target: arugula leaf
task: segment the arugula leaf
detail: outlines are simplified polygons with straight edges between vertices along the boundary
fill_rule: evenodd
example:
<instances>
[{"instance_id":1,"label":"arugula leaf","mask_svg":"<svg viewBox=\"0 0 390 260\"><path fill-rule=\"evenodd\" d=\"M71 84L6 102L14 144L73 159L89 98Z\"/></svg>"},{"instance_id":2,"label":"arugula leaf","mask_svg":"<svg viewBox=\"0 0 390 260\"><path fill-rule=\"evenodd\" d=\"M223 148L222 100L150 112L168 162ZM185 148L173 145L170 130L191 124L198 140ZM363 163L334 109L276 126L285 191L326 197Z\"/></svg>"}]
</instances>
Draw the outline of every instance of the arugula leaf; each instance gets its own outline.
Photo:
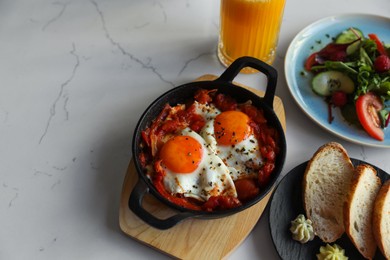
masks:
<instances>
[{"instance_id":1,"label":"arugula leaf","mask_svg":"<svg viewBox=\"0 0 390 260\"><path fill-rule=\"evenodd\" d=\"M382 128L388 127L387 126L388 118L390 115L389 116L389 111L385 109L381 109L383 110L380 110L378 114L381 121Z\"/></svg>"},{"instance_id":2,"label":"arugula leaf","mask_svg":"<svg viewBox=\"0 0 390 260\"><path fill-rule=\"evenodd\" d=\"M364 50L366 55L368 56L370 60L375 60L375 59L377 55L377 47L376 42L370 39L366 39L363 41L362 48L360 48Z\"/></svg>"},{"instance_id":3,"label":"arugula leaf","mask_svg":"<svg viewBox=\"0 0 390 260\"><path fill-rule=\"evenodd\" d=\"M370 57L367 52L366 52L364 48L360 48L360 58L359 62L360 61L362 66L367 66L371 68L372 71L373 69L373 63Z\"/></svg>"},{"instance_id":4,"label":"arugula leaf","mask_svg":"<svg viewBox=\"0 0 390 260\"><path fill-rule=\"evenodd\" d=\"M380 74L375 71L373 64L373 60L376 54L376 43L369 39L364 41L362 46L359 51L358 68L357 82L357 86L355 94L355 100L361 95L365 94L370 91L377 93L384 101L390 99L390 75L388 76L385 74Z\"/></svg>"},{"instance_id":5,"label":"arugula leaf","mask_svg":"<svg viewBox=\"0 0 390 260\"><path fill-rule=\"evenodd\" d=\"M374 91L380 95L384 101L389 100L390 100L390 81L389 79L385 80L387 79L383 80L376 85L372 87L373 91Z\"/></svg>"}]
</instances>

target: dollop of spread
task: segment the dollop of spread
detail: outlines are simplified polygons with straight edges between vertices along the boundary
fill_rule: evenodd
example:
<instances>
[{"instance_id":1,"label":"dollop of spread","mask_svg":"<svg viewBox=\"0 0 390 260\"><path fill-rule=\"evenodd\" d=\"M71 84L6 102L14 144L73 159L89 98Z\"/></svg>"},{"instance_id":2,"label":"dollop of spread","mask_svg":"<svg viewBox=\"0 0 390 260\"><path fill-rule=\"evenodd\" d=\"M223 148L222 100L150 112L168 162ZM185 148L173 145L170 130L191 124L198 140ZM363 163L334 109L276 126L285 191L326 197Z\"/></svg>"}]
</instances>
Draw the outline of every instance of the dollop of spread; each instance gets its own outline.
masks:
<instances>
[{"instance_id":1,"label":"dollop of spread","mask_svg":"<svg viewBox=\"0 0 390 260\"><path fill-rule=\"evenodd\" d=\"M306 243L314 239L315 235L312 224L311 220L305 218L304 214L299 214L291 223L290 231L291 231L293 239L300 242L301 243Z\"/></svg>"},{"instance_id":2,"label":"dollop of spread","mask_svg":"<svg viewBox=\"0 0 390 260\"><path fill-rule=\"evenodd\" d=\"M326 244L326 246L321 246L320 249L320 253L316 255L318 260L348 260L348 258L349 257L345 256L345 250L340 247L340 246L336 244L330 245L331 244Z\"/></svg>"}]
</instances>

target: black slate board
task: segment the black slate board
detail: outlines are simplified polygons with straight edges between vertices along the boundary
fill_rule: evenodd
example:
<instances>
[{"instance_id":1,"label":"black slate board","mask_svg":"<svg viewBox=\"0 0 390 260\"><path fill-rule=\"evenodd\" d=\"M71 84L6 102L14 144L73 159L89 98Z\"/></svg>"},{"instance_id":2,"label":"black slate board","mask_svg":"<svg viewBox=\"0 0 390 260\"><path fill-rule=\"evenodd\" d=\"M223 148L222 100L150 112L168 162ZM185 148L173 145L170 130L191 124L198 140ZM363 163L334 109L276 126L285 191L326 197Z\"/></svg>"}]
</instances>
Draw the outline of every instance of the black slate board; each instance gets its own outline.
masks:
<instances>
[{"instance_id":1,"label":"black slate board","mask_svg":"<svg viewBox=\"0 0 390 260\"><path fill-rule=\"evenodd\" d=\"M305 244L302 244L292 239L291 233L289 230L291 221L296 218L299 214L305 214L302 201L302 180L308 161L297 166L293 169L281 180L272 196L270 205L269 216L269 222L271 235L275 247L280 257L285 260L291 259L295 260L302 259L316 259L316 255L319 251L319 248L326 244L317 237L313 240ZM334 242L341 246L345 251L346 256L353 260L364 259L349 239L345 233L341 238ZM390 176L384 171L370 164L370 165L374 167L383 182L390 179ZM374 259L377 260L385 259L378 248ZM369 164L363 161L356 159L350 159L355 166L364 163Z\"/></svg>"}]
</instances>

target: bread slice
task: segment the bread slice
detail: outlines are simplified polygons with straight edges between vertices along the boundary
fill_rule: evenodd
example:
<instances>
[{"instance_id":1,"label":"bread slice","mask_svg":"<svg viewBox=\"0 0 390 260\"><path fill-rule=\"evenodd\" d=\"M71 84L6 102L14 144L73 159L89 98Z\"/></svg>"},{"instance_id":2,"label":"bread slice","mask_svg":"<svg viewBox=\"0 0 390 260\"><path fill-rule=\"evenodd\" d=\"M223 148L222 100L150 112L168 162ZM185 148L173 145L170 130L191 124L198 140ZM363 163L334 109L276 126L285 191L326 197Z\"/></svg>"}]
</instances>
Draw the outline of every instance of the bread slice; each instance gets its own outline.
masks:
<instances>
[{"instance_id":1,"label":"bread slice","mask_svg":"<svg viewBox=\"0 0 390 260\"><path fill-rule=\"evenodd\" d=\"M361 254L367 259L371 259L374 257L377 246L375 240L372 227L374 204L377 194L381 186L381 180L377 175L376 169L366 164L360 164L355 169L355 173L352 180L348 203L346 201L344 216L346 232L352 242Z\"/></svg>"},{"instance_id":2,"label":"bread slice","mask_svg":"<svg viewBox=\"0 0 390 260\"><path fill-rule=\"evenodd\" d=\"M386 258L386 259L390 259L390 179L383 184L383 185L379 191L376 198L374 205L373 218L373 231L375 239L379 248L382 253Z\"/></svg>"},{"instance_id":3,"label":"bread slice","mask_svg":"<svg viewBox=\"0 0 390 260\"><path fill-rule=\"evenodd\" d=\"M309 161L304 174L303 183L303 202L306 215L312 222L315 233L321 240L327 243L333 242L342 236L344 232L343 211L343 207L348 195L350 184L354 171L354 167L345 149L341 144L334 142L330 142L320 147Z\"/></svg>"}]
</instances>

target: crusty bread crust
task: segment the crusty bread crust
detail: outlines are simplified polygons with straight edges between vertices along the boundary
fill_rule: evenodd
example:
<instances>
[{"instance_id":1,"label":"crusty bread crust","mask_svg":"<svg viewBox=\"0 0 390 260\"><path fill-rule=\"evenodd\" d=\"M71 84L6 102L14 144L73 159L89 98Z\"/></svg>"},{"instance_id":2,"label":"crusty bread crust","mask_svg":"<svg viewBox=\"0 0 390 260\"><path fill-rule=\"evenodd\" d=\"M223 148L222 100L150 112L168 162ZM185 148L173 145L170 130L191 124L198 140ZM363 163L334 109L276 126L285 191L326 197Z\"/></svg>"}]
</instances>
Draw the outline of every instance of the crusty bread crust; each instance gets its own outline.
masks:
<instances>
[{"instance_id":1,"label":"crusty bread crust","mask_svg":"<svg viewBox=\"0 0 390 260\"><path fill-rule=\"evenodd\" d=\"M373 231L375 239L379 248L382 253L386 258L386 259L390 259L390 180L387 180L382 186L377 195L374 206L373 217Z\"/></svg>"},{"instance_id":2,"label":"crusty bread crust","mask_svg":"<svg viewBox=\"0 0 390 260\"><path fill-rule=\"evenodd\" d=\"M344 203L347 198L354 169L353 165L346 151L341 144L334 142L330 142L320 147L309 161L304 174L303 183L303 202L306 215L313 223L313 228L317 236L323 241L327 243L333 242L342 236L345 230L344 225L343 211Z\"/></svg>"},{"instance_id":3,"label":"crusty bread crust","mask_svg":"<svg viewBox=\"0 0 390 260\"><path fill-rule=\"evenodd\" d=\"M366 164L362 164L357 166L351 183L351 187L348 200L345 204L344 219L345 230L351 241L362 255L367 259L373 259L377 247L374 236L372 226L372 215L374 207L374 202L381 185L381 180L377 175L376 169Z\"/></svg>"}]
</instances>

